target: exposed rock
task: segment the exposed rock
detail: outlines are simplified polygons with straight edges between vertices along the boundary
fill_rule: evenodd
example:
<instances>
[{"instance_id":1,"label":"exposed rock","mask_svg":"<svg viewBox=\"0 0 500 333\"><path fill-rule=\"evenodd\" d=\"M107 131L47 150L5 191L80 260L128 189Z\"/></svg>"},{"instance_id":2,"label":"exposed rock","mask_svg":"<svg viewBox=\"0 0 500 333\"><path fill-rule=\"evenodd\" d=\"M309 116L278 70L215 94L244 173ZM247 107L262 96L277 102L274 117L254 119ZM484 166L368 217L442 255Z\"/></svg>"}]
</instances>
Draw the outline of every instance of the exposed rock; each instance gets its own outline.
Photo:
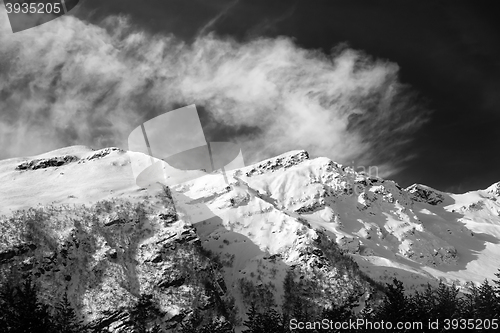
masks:
<instances>
[{"instance_id":1,"label":"exposed rock","mask_svg":"<svg viewBox=\"0 0 500 333\"><path fill-rule=\"evenodd\" d=\"M353 238L349 238L344 236L337 241L339 248L340 248L348 253L350 253L354 254L359 253L360 249L360 241L357 239Z\"/></svg>"},{"instance_id":2,"label":"exposed rock","mask_svg":"<svg viewBox=\"0 0 500 333\"><path fill-rule=\"evenodd\" d=\"M252 168L246 172L246 176L250 177L251 176L259 175L268 172L273 172L280 169L286 169L298 164L304 161L309 159L309 155L305 150L301 151L285 154L262 162L256 165Z\"/></svg>"},{"instance_id":3,"label":"exposed rock","mask_svg":"<svg viewBox=\"0 0 500 333\"><path fill-rule=\"evenodd\" d=\"M69 155L59 156L50 158L42 159L37 159L29 161L24 162L20 164L16 167L16 170L34 170L47 168L52 167L57 167L65 165L79 160L79 158L75 156Z\"/></svg>"},{"instance_id":4,"label":"exposed rock","mask_svg":"<svg viewBox=\"0 0 500 333\"><path fill-rule=\"evenodd\" d=\"M467 206L461 207L464 209L468 211L478 211L484 208L484 204L485 205L483 201L478 201L473 203L472 203Z\"/></svg>"},{"instance_id":5,"label":"exposed rock","mask_svg":"<svg viewBox=\"0 0 500 333\"><path fill-rule=\"evenodd\" d=\"M118 255L118 253L116 249L112 249L107 252L108 254L111 259L117 259Z\"/></svg>"},{"instance_id":6,"label":"exposed rock","mask_svg":"<svg viewBox=\"0 0 500 333\"><path fill-rule=\"evenodd\" d=\"M424 202L428 203L432 205L436 205L444 201L444 196L436 190L426 186L418 184L414 184L407 188L406 191L411 194L412 200L420 202Z\"/></svg>"},{"instance_id":7,"label":"exposed rock","mask_svg":"<svg viewBox=\"0 0 500 333\"><path fill-rule=\"evenodd\" d=\"M124 311L119 310L109 311L104 312L102 317L94 321L87 326L97 332L102 332L106 327L114 326L115 330L112 332L124 332L119 330L119 328L124 322L128 321L129 317L129 313Z\"/></svg>"},{"instance_id":8,"label":"exposed rock","mask_svg":"<svg viewBox=\"0 0 500 333\"><path fill-rule=\"evenodd\" d=\"M410 241L409 244L408 250L403 252L403 256L423 264L430 265L440 265L444 264L449 265L456 265L458 258L458 254L456 248L450 245L446 242L436 237L434 237L429 240L420 239L417 241Z\"/></svg>"},{"instance_id":9,"label":"exposed rock","mask_svg":"<svg viewBox=\"0 0 500 333\"><path fill-rule=\"evenodd\" d=\"M177 314L176 314L165 320L165 325L167 329L172 329L178 327L178 326L188 315L190 311L183 311Z\"/></svg>"},{"instance_id":10,"label":"exposed rock","mask_svg":"<svg viewBox=\"0 0 500 333\"><path fill-rule=\"evenodd\" d=\"M325 204L324 200L318 200L320 201L315 201L311 203L309 203L295 210L296 213L300 213L301 214L313 212L322 208L326 205Z\"/></svg>"},{"instance_id":11,"label":"exposed rock","mask_svg":"<svg viewBox=\"0 0 500 333\"><path fill-rule=\"evenodd\" d=\"M319 249L313 249L312 253L315 255L319 256L323 256L323 252Z\"/></svg>"},{"instance_id":12,"label":"exposed rock","mask_svg":"<svg viewBox=\"0 0 500 333\"><path fill-rule=\"evenodd\" d=\"M160 288L179 287L181 286L185 283L186 279L187 278L181 275L175 274L173 276L166 278L159 283L158 286Z\"/></svg>"},{"instance_id":13,"label":"exposed rock","mask_svg":"<svg viewBox=\"0 0 500 333\"><path fill-rule=\"evenodd\" d=\"M85 158L81 159L78 163L86 163L86 162L98 159L105 157L113 152L122 153L125 151L121 149L116 147L109 147L97 151L91 155Z\"/></svg>"},{"instance_id":14,"label":"exposed rock","mask_svg":"<svg viewBox=\"0 0 500 333\"><path fill-rule=\"evenodd\" d=\"M159 214L159 218L167 223L167 224L170 223L176 222L178 219L178 217L175 211L173 211L171 212L163 213Z\"/></svg>"},{"instance_id":15,"label":"exposed rock","mask_svg":"<svg viewBox=\"0 0 500 333\"><path fill-rule=\"evenodd\" d=\"M216 263L202 253L199 239L194 228L181 221L165 224L156 218L157 213L142 215L142 219L137 219L133 214L140 214L140 209L131 205L102 204L90 215L80 212L71 229L60 233L57 229L57 223L52 226L61 237L56 243L40 229L36 238L39 245L25 243L0 251L0 270L18 270L22 278L34 277L40 285L45 298L57 300L67 290L71 290L69 296L78 307L82 319L91 327L118 333L132 332L129 327L129 311L140 293L152 294L163 316L175 309L174 314L169 318L157 318L157 323L161 323L163 329L176 327L190 311L194 297L210 293L206 286L214 286L220 297L224 297L226 291L224 281ZM54 210L62 216L74 216L70 207ZM43 219L50 215L38 214L40 224L51 223L57 219ZM219 311L210 309L213 302L205 300L200 307L209 311ZM204 270L203 278L198 277L200 270ZM128 209L129 216L119 209ZM120 216L120 223L116 222L116 216Z\"/></svg>"},{"instance_id":16,"label":"exposed rock","mask_svg":"<svg viewBox=\"0 0 500 333\"><path fill-rule=\"evenodd\" d=\"M488 186L487 192L495 196L500 196L500 182L494 184L489 187Z\"/></svg>"},{"instance_id":17,"label":"exposed rock","mask_svg":"<svg viewBox=\"0 0 500 333\"><path fill-rule=\"evenodd\" d=\"M3 263L8 261L18 256L24 255L30 251L34 251L37 247L33 244L20 244L22 245L18 245L11 249L3 250L5 251L0 252L0 263Z\"/></svg>"},{"instance_id":18,"label":"exposed rock","mask_svg":"<svg viewBox=\"0 0 500 333\"><path fill-rule=\"evenodd\" d=\"M115 219L109 219L108 221L104 222L104 226L108 227L111 226L119 224L122 224L126 222L122 219L118 218Z\"/></svg>"}]
</instances>

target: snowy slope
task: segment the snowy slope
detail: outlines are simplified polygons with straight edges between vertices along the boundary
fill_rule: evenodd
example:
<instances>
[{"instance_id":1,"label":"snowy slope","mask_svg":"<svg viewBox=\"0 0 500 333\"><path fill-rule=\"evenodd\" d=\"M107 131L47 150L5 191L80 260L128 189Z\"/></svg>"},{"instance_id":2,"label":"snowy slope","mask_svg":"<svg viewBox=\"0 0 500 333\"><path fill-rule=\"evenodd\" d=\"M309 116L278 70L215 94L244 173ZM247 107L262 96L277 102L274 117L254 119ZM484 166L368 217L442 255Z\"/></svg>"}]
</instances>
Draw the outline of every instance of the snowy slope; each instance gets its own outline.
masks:
<instances>
[{"instance_id":1,"label":"snowy slope","mask_svg":"<svg viewBox=\"0 0 500 333\"><path fill-rule=\"evenodd\" d=\"M352 256L363 271L376 280L387 282L394 276L414 286L440 278L461 284L470 281L478 283L492 278L500 265L500 182L488 188L459 195L442 192L419 184L404 189L392 181L361 174L325 158L310 159L306 151L293 151L228 173L228 184L220 173L207 174L198 171L197 178L171 187L174 202L181 221L194 226L203 246L219 255L224 264L224 280L240 311L246 307L241 285L245 281L274 288L275 300L280 305L282 293L282 282L287 270L297 265L306 270L310 267L323 267L325 274L331 274L330 281L348 280L347 276L338 275L317 245L322 241L325 247L331 239ZM85 204L115 197L137 202L151 200L161 187L141 188L136 185L131 168L131 160L149 162L149 155L110 148L97 151L81 146L73 146L37 156L0 161L0 214L10 215L13 210L54 203ZM156 204L158 211L166 210L164 206Z\"/></svg>"},{"instance_id":2,"label":"snowy slope","mask_svg":"<svg viewBox=\"0 0 500 333\"><path fill-rule=\"evenodd\" d=\"M354 256L360 265L373 276L383 280L395 275L399 278L415 283L424 283L430 276L460 283L468 281L480 282L486 278L492 278L500 265L500 223L498 195L498 183L489 188L460 195L444 193L423 185L414 185L404 190L394 182L357 173L349 167L344 167L326 158L308 159L306 152L295 151L231 173L230 189L216 177L205 177L173 188L179 192L178 205L185 211L189 211L195 224L211 215L219 218L218 227L201 226L206 245L216 251L229 229L238 236L244 235L260 248L261 254L255 249L247 249L243 246L225 247L221 252L242 256L235 271L244 271L250 257L278 254L285 254L297 239L298 230L307 225L306 239L312 239L315 230L323 230ZM227 236L232 244L236 236ZM217 234L217 241L212 240Z\"/></svg>"},{"instance_id":3,"label":"snowy slope","mask_svg":"<svg viewBox=\"0 0 500 333\"><path fill-rule=\"evenodd\" d=\"M136 163L142 161L148 163L150 158L144 154L124 151L115 147L96 150L83 146L73 146L60 149L40 155L23 158L14 158L0 161L0 215L7 214L15 210L50 204L85 204L116 197L129 199L134 202L144 199L148 194L146 190L137 186L130 166L132 158Z\"/></svg>"}]
</instances>

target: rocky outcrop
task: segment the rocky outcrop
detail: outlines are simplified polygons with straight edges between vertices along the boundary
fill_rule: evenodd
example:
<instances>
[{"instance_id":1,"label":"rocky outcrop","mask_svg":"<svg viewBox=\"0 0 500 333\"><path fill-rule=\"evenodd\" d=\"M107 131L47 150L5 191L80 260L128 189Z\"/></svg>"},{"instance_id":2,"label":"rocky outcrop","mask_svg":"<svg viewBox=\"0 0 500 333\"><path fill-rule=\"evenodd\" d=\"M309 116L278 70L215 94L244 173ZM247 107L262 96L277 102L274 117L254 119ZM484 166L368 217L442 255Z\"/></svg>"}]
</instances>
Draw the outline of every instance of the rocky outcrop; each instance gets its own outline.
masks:
<instances>
[{"instance_id":1,"label":"rocky outcrop","mask_svg":"<svg viewBox=\"0 0 500 333\"><path fill-rule=\"evenodd\" d=\"M20 171L27 170L35 170L48 168L53 167L58 167L74 162L78 161L78 164L84 163L95 160L103 158L113 153L125 153L122 149L115 147L110 147L99 150L88 156L80 159L79 157L72 155L65 155L57 156L49 158L37 159L26 161L18 165L15 169Z\"/></svg>"},{"instance_id":2,"label":"rocky outcrop","mask_svg":"<svg viewBox=\"0 0 500 333\"><path fill-rule=\"evenodd\" d=\"M311 231L297 239L289 250L280 255L291 267L290 273L296 277L295 281L299 282L291 292L295 294L306 293L309 299L313 299L314 305L329 306L328 302L335 300L339 302L348 295L356 294L361 295L369 293L372 287L369 278L361 271L356 263L346 253L348 249L358 253L360 249L356 246L357 240L345 239L341 242L344 248L333 240L324 232L320 230Z\"/></svg>"},{"instance_id":3,"label":"rocky outcrop","mask_svg":"<svg viewBox=\"0 0 500 333\"><path fill-rule=\"evenodd\" d=\"M250 177L268 172L273 172L280 169L286 169L298 164L304 161L309 159L309 154L305 151L297 151L282 155L281 155L272 159L267 160L255 165L253 167L246 171L246 176Z\"/></svg>"},{"instance_id":4,"label":"rocky outcrop","mask_svg":"<svg viewBox=\"0 0 500 333\"><path fill-rule=\"evenodd\" d=\"M19 229L19 234L11 236L20 240L19 244L0 252L0 273L17 272L23 278L32 277L40 287L42 299L47 299L49 304L56 304L66 292L83 320L91 327L107 330L111 332L132 332L129 315L141 295L150 295L159 312L156 321L167 332L174 332L181 321L192 312L194 303L199 302L207 313L217 313L214 303L205 301L211 298L215 291L222 302L229 300L222 277L219 264L211 258L209 253L203 250L195 228L179 219L172 210L166 209L172 218L168 223L145 203L134 204L120 200L100 202L91 207L45 207L31 210L10 223L29 223L29 228L12 228L11 233ZM33 244L26 240L33 239Z\"/></svg>"},{"instance_id":5,"label":"rocky outcrop","mask_svg":"<svg viewBox=\"0 0 500 333\"><path fill-rule=\"evenodd\" d=\"M492 195L496 196L500 196L500 182L494 184L489 187L488 186L487 192Z\"/></svg>"},{"instance_id":6,"label":"rocky outcrop","mask_svg":"<svg viewBox=\"0 0 500 333\"><path fill-rule=\"evenodd\" d=\"M441 204L444 200L444 196L437 191L429 187L418 184L413 184L405 190L411 195L412 200L420 202L424 202L433 205Z\"/></svg>"},{"instance_id":7,"label":"rocky outcrop","mask_svg":"<svg viewBox=\"0 0 500 333\"><path fill-rule=\"evenodd\" d=\"M32 170L43 169L53 167L57 167L65 165L79 160L78 156L66 155L58 156L50 158L42 159L37 159L29 161L24 162L18 165L15 169L23 171L24 170Z\"/></svg>"},{"instance_id":8,"label":"rocky outcrop","mask_svg":"<svg viewBox=\"0 0 500 333\"><path fill-rule=\"evenodd\" d=\"M23 244L21 244L13 247L13 248L0 251L0 264L5 263L18 256L22 256L30 251L34 251L36 249L36 245L27 243Z\"/></svg>"},{"instance_id":9,"label":"rocky outcrop","mask_svg":"<svg viewBox=\"0 0 500 333\"><path fill-rule=\"evenodd\" d=\"M416 242L410 242L409 250L403 251L402 255L417 262L430 266L451 265L457 265L458 255L456 248L448 244L441 240L437 240L434 242L430 242L427 240L420 240ZM434 245L438 243L441 245Z\"/></svg>"},{"instance_id":10,"label":"rocky outcrop","mask_svg":"<svg viewBox=\"0 0 500 333\"><path fill-rule=\"evenodd\" d=\"M84 163L98 159L104 158L105 157L112 153L124 153L124 150L121 149L116 147L110 147L102 149L101 149L89 156L81 159L78 163Z\"/></svg>"},{"instance_id":11,"label":"rocky outcrop","mask_svg":"<svg viewBox=\"0 0 500 333\"><path fill-rule=\"evenodd\" d=\"M355 254L360 252L360 243L359 239L344 237L346 236L342 237L338 240L337 241L339 248L340 248L348 253Z\"/></svg>"}]
</instances>

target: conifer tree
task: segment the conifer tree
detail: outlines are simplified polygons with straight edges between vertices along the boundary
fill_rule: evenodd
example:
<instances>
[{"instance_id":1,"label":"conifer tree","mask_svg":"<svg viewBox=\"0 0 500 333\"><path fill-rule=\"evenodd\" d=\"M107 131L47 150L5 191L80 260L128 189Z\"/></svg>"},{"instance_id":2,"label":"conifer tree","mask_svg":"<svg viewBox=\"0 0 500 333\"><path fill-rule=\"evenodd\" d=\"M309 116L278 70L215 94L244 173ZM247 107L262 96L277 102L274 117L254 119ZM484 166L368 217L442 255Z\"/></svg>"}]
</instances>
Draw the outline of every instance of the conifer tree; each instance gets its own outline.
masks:
<instances>
[{"instance_id":1,"label":"conifer tree","mask_svg":"<svg viewBox=\"0 0 500 333\"><path fill-rule=\"evenodd\" d=\"M65 292L60 302L56 306L55 320L57 331L63 333L78 333L82 332L83 328L83 322L79 320L76 313L68 299L67 292Z\"/></svg>"},{"instance_id":2,"label":"conifer tree","mask_svg":"<svg viewBox=\"0 0 500 333\"><path fill-rule=\"evenodd\" d=\"M436 302L436 297L435 292L432 286L428 283L425 290L422 292L416 291L411 298L412 307L412 311L411 315L414 320L424 322L434 317L434 310Z\"/></svg>"},{"instance_id":3,"label":"conifer tree","mask_svg":"<svg viewBox=\"0 0 500 333\"><path fill-rule=\"evenodd\" d=\"M485 280L481 285L478 290L478 296L476 300L475 308L477 309L477 318L486 319L490 319L499 318L499 300L496 294L493 286L489 284L488 280Z\"/></svg>"},{"instance_id":4,"label":"conifer tree","mask_svg":"<svg viewBox=\"0 0 500 333\"><path fill-rule=\"evenodd\" d=\"M479 288L472 283L468 283L467 291L461 299L460 314L460 318L469 318L474 319L478 317L476 306L477 300L479 296Z\"/></svg>"},{"instance_id":5,"label":"conifer tree","mask_svg":"<svg viewBox=\"0 0 500 333\"><path fill-rule=\"evenodd\" d=\"M350 295L344 303L339 305L335 303L332 303L331 307L323 310L321 318L329 320L333 322L344 322L350 319L354 318L354 313L353 309L359 305L357 299L354 295ZM349 330L343 329L338 330L333 330L330 332L349 332Z\"/></svg>"},{"instance_id":6,"label":"conifer tree","mask_svg":"<svg viewBox=\"0 0 500 333\"><path fill-rule=\"evenodd\" d=\"M192 319L186 324L181 324L181 333L234 333L234 329L230 322L223 317L217 318L212 318L212 320L206 324L200 327L196 328L196 322L198 322L197 318Z\"/></svg>"},{"instance_id":7,"label":"conifer tree","mask_svg":"<svg viewBox=\"0 0 500 333\"><path fill-rule=\"evenodd\" d=\"M498 298L500 298L500 268L499 268L497 273L493 274L499 279L497 280L493 280L494 285L493 289L495 290L495 293Z\"/></svg>"},{"instance_id":8,"label":"conifer tree","mask_svg":"<svg viewBox=\"0 0 500 333\"><path fill-rule=\"evenodd\" d=\"M144 333L151 332L151 330L148 330L151 321L159 316L160 312L153 300L153 296L151 295L142 294L139 299L137 303L130 313L130 319L131 325L135 332L140 333ZM153 328L153 331L159 329L157 328Z\"/></svg>"},{"instance_id":9,"label":"conifer tree","mask_svg":"<svg viewBox=\"0 0 500 333\"><path fill-rule=\"evenodd\" d=\"M38 301L37 293L38 291L35 285L29 276L21 285L14 285L12 281L8 281L2 288L1 297L2 308L0 317L4 326L1 328L6 332L26 332L49 333L53 332L53 327L50 315L47 306Z\"/></svg>"},{"instance_id":10,"label":"conifer tree","mask_svg":"<svg viewBox=\"0 0 500 333\"><path fill-rule=\"evenodd\" d=\"M372 317L373 321L378 321L391 322L394 327L397 322L407 322L412 320L411 315L414 311L412 302L410 297L405 294L405 290L402 282L394 277L393 284L386 284L387 288L383 302L377 307ZM387 330L387 332L392 332L391 330ZM384 333L384 330L380 331ZM403 329L401 332L405 332Z\"/></svg>"},{"instance_id":11,"label":"conifer tree","mask_svg":"<svg viewBox=\"0 0 500 333\"><path fill-rule=\"evenodd\" d=\"M458 294L459 290L455 285L449 286L445 285L441 280L435 293L436 295L436 304L433 313L437 319L439 319L441 323L446 319L453 319L459 317L460 301Z\"/></svg>"},{"instance_id":12,"label":"conifer tree","mask_svg":"<svg viewBox=\"0 0 500 333\"><path fill-rule=\"evenodd\" d=\"M344 303L339 305L332 303L331 307L323 310L322 317L323 318L335 321L345 321L349 319L354 317L354 313L353 309L360 304L358 302L354 295L350 295Z\"/></svg>"},{"instance_id":13,"label":"conifer tree","mask_svg":"<svg viewBox=\"0 0 500 333\"><path fill-rule=\"evenodd\" d=\"M392 321L405 321L409 311L409 305L410 303L408 298L405 294L403 283L399 280L393 278L393 284L387 284L387 290L382 307L377 311L380 318L385 320Z\"/></svg>"},{"instance_id":14,"label":"conifer tree","mask_svg":"<svg viewBox=\"0 0 500 333\"><path fill-rule=\"evenodd\" d=\"M247 314L248 318L244 323L244 324L248 329L242 332L247 333L282 333L287 332L284 324L282 316L273 308L265 309L265 311L261 313L256 309L255 304L252 304L250 309Z\"/></svg>"},{"instance_id":15,"label":"conifer tree","mask_svg":"<svg viewBox=\"0 0 500 333\"><path fill-rule=\"evenodd\" d=\"M5 332L12 332L17 324L15 320L17 316L16 309L16 300L15 289L9 281L5 281L0 288L0 324L2 328Z\"/></svg>"},{"instance_id":16,"label":"conifer tree","mask_svg":"<svg viewBox=\"0 0 500 333\"><path fill-rule=\"evenodd\" d=\"M259 315L255 306L255 303L252 303L250 308L248 312L247 313L247 317L248 317L246 321L244 321L244 324L247 328L248 329L242 332L246 333L251 333L256 332L259 328L260 325L259 320Z\"/></svg>"},{"instance_id":17,"label":"conifer tree","mask_svg":"<svg viewBox=\"0 0 500 333\"><path fill-rule=\"evenodd\" d=\"M297 296L294 292L295 286L294 278L294 274L292 270L288 270L285 276L283 284L284 295L282 311L283 313L283 318L285 322L289 322L293 313L293 308L295 305Z\"/></svg>"}]
</instances>

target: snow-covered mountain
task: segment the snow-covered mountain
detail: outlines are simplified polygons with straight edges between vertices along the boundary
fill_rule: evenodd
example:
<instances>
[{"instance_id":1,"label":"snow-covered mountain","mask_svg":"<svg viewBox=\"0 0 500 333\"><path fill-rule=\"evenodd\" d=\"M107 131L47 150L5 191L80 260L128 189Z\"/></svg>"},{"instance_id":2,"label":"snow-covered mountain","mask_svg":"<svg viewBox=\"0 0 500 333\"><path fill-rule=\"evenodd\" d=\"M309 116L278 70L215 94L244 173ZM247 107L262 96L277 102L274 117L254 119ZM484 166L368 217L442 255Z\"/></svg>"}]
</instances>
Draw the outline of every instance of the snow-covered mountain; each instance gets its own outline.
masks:
<instances>
[{"instance_id":1,"label":"snow-covered mountain","mask_svg":"<svg viewBox=\"0 0 500 333\"><path fill-rule=\"evenodd\" d=\"M108 308L118 311L142 293L155 294L173 327L189 313L190 298L197 288L191 277L175 269L171 255L172 250L192 256L194 265L211 267L203 257L189 246L201 244L202 251L210 250L223 265L217 270L211 269L211 279L220 291L221 298L233 299L235 315L243 319L246 308L256 296L249 289L271 294L274 302L281 306L284 298L283 281L292 270L297 281L312 281L310 293L317 304L352 291L368 298L374 291L372 281L389 282L394 276L413 287L440 279L462 285L468 281L479 283L494 276L500 266L500 181L486 189L460 194L445 193L420 184L403 189L397 183L357 172L323 157L311 159L306 151L294 151L227 173L227 184L222 174L194 171L197 178L170 187L170 192L160 185L143 188L137 187L131 167L131 159L148 161L150 156L111 148L96 151L82 146L73 146L37 156L0 161L0 214L6 215L1 219L0 265L22 264L25 271L34 271L45 261L48 268L37 275L49 290L68 290L78 296L76 302L89 321L109 319ZM89 208L89 216L100 216L84 226L79 223L48 223L42 234L53 239L53 246L45 248L38 256L33 253L41 250L22 237L22 229L16 224L14 211L31 207L91 204L109 199L117 206ZM119 216L124 202L147 205L149 212L131 224ZM51 258L62 249L73 254L72 272L58 267L62 261ZM357 263L357 267L337 262L337 248L343 249ZM64 206L45 221L59 220L77 212ZM87 255L69 239L84 241L94 233ZM85 270L86 283L72 275ZM69 279L70 283L54 283L54 279ZM142 234L137 238L126 233ZM135 250L127 249L133 243Z\"/></svg>"}]
</instances>

